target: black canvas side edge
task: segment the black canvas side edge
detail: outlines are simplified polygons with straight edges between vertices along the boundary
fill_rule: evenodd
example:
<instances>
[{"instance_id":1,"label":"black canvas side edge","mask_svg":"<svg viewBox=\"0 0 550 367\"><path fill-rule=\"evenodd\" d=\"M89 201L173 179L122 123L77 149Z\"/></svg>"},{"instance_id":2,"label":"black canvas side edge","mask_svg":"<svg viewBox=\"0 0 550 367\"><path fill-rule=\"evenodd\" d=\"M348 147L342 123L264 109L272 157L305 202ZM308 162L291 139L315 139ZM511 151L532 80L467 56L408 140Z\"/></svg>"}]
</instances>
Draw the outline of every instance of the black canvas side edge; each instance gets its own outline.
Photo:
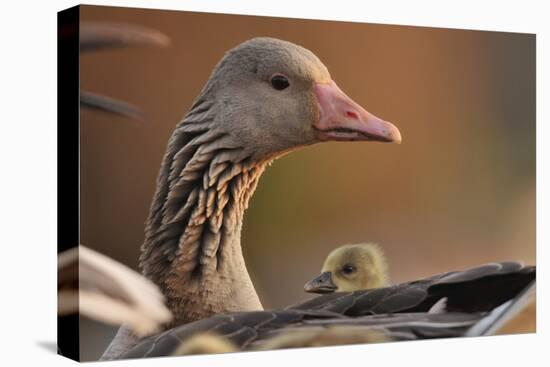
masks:
<instances>
[{"instance_id":1,"label":"black canvas side edge","mask_svg":"<svg viewBox=\"0 0 550 367\"><path fill-rule=\"evenodd\" d=\"M79 29L80 7L77 6L58 12L58 18L57 85L58 89L57 100L57 131L58 145L57 149L58 181L57 192L58 196L57 233L57 243L58 253L79 245L79 81ZM59 354L76 361L80 361L79 338L79 314L57 317L57 350Z\"/></svg>"}]
</instances>

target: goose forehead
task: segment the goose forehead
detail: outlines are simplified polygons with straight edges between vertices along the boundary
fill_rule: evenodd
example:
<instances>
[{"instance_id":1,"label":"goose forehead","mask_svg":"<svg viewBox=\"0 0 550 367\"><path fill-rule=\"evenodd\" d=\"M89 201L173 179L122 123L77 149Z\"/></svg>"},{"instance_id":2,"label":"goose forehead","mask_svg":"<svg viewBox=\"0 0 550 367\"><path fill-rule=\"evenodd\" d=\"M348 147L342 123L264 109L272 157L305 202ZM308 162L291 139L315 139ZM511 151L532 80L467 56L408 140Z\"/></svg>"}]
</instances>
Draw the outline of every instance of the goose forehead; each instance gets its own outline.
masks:
<instances>
[{"instance_id":1,"label":"goose forehead","mask_svg":"<svg viewBox=\"0 0 550 367\"><path fill-rule=\"evenodd\" d=\"M272 38L255 38L241 44L232 50L231 54L242 60L245 63L256 69L255 71L259 74L277 72L286 72L304 79L320 82L329 82L331 78L327 68L314 53L305 48L290 42Z\"/></svg>"}]
</instances>

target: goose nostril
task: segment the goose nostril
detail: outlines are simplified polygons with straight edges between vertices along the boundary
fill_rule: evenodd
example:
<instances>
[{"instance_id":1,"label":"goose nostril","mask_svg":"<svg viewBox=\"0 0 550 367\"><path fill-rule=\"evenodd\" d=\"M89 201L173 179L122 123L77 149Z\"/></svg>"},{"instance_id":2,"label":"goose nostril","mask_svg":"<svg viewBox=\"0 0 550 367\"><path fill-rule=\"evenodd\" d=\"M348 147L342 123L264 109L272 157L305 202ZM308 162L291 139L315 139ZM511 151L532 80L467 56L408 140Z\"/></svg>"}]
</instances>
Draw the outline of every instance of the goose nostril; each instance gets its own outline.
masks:
<instances>
[{"instance_id":1,"label":"goose nostril","mask_svg":"<svg viewBox=\"0 0 550 367\"><path fill-rule=\"evenodd\" d=\"M353 111L346 111L346 115L351 118L355 119L359 119L359 117L357 113Z\"/></svg>"}]
</instances>

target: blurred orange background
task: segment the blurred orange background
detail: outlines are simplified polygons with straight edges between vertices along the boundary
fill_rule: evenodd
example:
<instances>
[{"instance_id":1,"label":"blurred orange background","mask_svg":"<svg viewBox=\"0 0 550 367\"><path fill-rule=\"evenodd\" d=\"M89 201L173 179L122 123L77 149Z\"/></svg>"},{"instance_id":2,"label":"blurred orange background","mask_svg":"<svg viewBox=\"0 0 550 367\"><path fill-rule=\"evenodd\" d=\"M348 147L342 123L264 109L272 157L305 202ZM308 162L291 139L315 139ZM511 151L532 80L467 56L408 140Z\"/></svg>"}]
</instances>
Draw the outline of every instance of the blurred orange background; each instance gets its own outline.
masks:
<instances>
[{"instance_id":1,"label":"blurred orange background","mask_svg":"<svg viewBox=\"0 0 550 367\"><path fill-rule=\"evenodd\" d=\"M86 110L81 111L81 243L136 269L144 226L165 147L175 125L182 118L225 51L252 37L269 36L288 40L310 49L325 63L340 88L369 111L396 124L404 137L402 145L371 143L328 143L309 147L279 159L264 175L246 213L243 231L243 249L252 278L265 308L281 307L311 297L302 291L303 284L318 272L327 253L341 244L372 241L380 244L386 251L393 283L493 261L518 260L535 264L535 35L523 34L231 15L92 6L81 6L81 20L131 23L157 29L172 38L168 48L137 47L88 53L81 55L81 88L124 100L140 107L146 114L144 122ZM82 359L97 360L116 329L81 320Z\"/></svg>"}]
</instances>

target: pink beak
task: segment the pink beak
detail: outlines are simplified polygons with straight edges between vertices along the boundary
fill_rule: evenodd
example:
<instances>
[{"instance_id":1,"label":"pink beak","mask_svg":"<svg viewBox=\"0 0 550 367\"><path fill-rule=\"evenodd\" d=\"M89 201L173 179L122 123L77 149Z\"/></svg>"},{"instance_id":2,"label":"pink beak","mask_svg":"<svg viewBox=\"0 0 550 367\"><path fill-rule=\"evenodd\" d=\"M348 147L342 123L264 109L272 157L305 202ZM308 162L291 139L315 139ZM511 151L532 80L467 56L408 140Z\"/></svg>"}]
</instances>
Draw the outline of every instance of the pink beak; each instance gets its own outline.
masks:
<instances>
[{"instance_id":1,"label":"pink beak","mask_svg":"<svg viewBox=\"0 0 550 367\"><path fill-rule=\"evenodd\" d=\"M373 141L401 143L401 135L398 129L391 123L381 119L371 114L355 102L349 97L338 87L334 81L325 84L316 83L314 89L318 100L320 112L320 117L318 122L313 126L317 131L319 139L325 141Z\"/></svg>"}]
</instances>

